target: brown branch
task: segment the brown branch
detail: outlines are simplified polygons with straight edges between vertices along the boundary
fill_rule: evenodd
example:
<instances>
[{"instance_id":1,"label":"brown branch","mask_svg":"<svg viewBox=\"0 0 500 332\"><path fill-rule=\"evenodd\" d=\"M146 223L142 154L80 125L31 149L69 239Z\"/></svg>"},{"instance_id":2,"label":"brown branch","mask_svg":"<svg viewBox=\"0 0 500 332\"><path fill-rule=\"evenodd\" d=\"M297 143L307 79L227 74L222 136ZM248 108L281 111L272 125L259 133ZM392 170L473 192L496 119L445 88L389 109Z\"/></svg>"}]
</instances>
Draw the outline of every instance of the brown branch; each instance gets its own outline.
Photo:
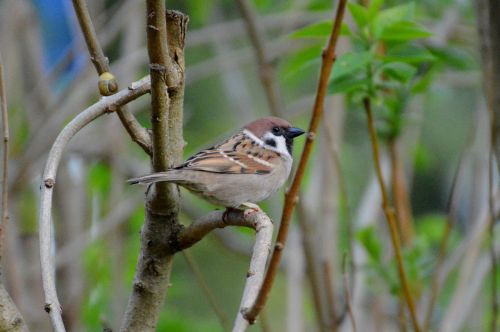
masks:
<instances>
[{"instance_id":1,"label":"brown branch","mask_svg":"<svg viewBox=\"0 0 500 332\"><path fill-rule=\"evenodd\" d=\"M239 10L244 20L245 26L255 52L259 69L259 76L266 95L266 98L271 112L274 116L283 117L283 105L277 81L275 69L271 61L271 58L266 50L265 43L265 37L258 25L257 20L257 15L248 0L237 0L236 2Z\"/></svg>"},{"instance_id":2,"label":"brown branch","mask_svg":"<svg viewBox=\"0 0 500 332\"><path fill-rule=\"evenodd\" d=\"M370 99L365 97L363 100L364 107L367 115L367 120L372 147L374 164L382 196L382 208L388 224L392 245L394 250L401 287L408 307L414 329L417 332L421 331L418 322L414 303L404 268L401 252L401 247L396 218L395 219L394 209L390 206L388 194L386 190L381 168L379 148L378 143L371 106Z\"/></svg>"},{"instance_id":3,"label":"brown branch","mask_svg":"<svg viewBox=\"0 0 500 332\"><path fill-rule=\"evenodd\" d=\"M91 61L94 65L99 76L99 83L98 81L99 92L104 96L112 95L118 91L118 84L115 77L110 73L109 60L105 55L99 43L85 0L73 0L73 6L89 51ZM118 109L117 113L123 125L134 142L136 142L147 154L151 155L151 139L147 131L137 120L129 110L124 107Z\"/></svg>"},{"instance_id":4,"label":"brown branch","mask_svg":"<svg viewBox=\"0 0 500 332\"><path fill-rule=\"evenodd\" d=\"M188 251L181 251L189 267L193 273L197 281L219 320L221 326L224 331L230 331L228 318L223 310L220 306L215 297L196 262L193 258Z\"/></svg>"},{"instance_id":5,"label":"brown branch","mask_svg":"<svg viewBox=\"0 0 500 332\"><path fill-rule=\"evenodd\" d=\"M149 92L150 87L149 76L139 81L135 82L128 88L124 89L112 96L103 98L98 102L83 111L65 126L56 139L49 153L42 178L39 211L39 225L40 257L42 273L43 286L45 297L45 310L50 316L53 327L56 332L66 331L65 330L61 315L61 309L57 295L54 277L54 264L52 256L52 247L53 239L51 211L53 191L55 184L57 170L63 151L73 136L88 124L105 113L115 111L118 107L127 103Z\"/></svg>"},{"instance_id":6,"label":"brown branch","mask_svg":"<svg viewBox=\"0 0 500 332\"><path fill-rule=\"evenodd\" d=\"M183 100L184 94L184 43L188 17L181 13L168 10L165 18L165 2L161 0L148 0L146 4L147 29L147 40L151 81L151 108L152 130L152 164L153 172L164 171L181 161L184 142L182 135ZM174 253L178 251L177 236L182 226L178 223L178 190L174 185L167 183L159 183L149 189L145 201L146 213L141 235L141 251L136 268L132 290L120 331L155 331L166 294L171 272Z\"/></svg>"},{"instance_id":7,"label":"brown branch","mask_svg":"<svg viewBox=\"0 0 500 332\"><path fill-rule=\"evenodd\" d=\"M330 35L327 47L322 54L322 62L316 97L313 109L307 137L295 176L290 188L285 196L285 201L280 226L277 237L276 242L263 285L254 304L245 311L245 317L250 323L254 322L257 316L264 306L271 290L272 286L281 258L282 253L286 240L291 217L298 198L298 191L303 178L307 163L312 150L312 146L316 135L316 131L320 122L323 110L325 97L327 92L328 82L333 65L335 61L335 50L347 0L340 0L337 9L331 35Z\"/></svg>"}]
</instances>

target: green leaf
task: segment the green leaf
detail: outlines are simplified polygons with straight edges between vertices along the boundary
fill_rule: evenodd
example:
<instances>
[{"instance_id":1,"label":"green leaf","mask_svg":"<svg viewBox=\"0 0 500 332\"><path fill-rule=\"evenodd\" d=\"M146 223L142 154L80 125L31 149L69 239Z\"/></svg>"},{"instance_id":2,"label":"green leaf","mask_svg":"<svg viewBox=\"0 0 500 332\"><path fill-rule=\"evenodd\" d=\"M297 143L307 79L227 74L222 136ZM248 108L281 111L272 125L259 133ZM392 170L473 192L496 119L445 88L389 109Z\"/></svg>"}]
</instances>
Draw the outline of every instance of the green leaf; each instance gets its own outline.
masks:
<instances>
[{"instance_id":1,"label":"green leaf","mask_svg":"<svg viewBox=\"0 0 500 332\"><path fill-rule=\"evenodd\" d=\"M430 47L429 50L436 58L445 64L453 68L460 70L465 70L472 69L476 67L474 60L471 56L462 50L458 48L454 47Z\"/></svg>"},{"instance_id":2,"label":"green leaf","mask_svg":"<svg viewBox=\"0 0 500 332\"><path fill-rule=\"evenodd\" d=\"M433 34L423 27L418 24L414 22L408 21L401 21L385 27L382 32L380 36L380 40L387 41L408 41L421 38L429 38Z\"/></svg>"},{"instance_id":3,"label":"green leaf","mask_svg":"<svg viewBox=\"0 0 500 332\"><path fill-rule=\"evenodd\" d=\"M368 22L368 12L366 8L353 2L349 2L347 5L350 12L359 30L361 30Z\"/></svg>"},{"instance_id":4,"label":"green leaf","mask_svg":"<svg viewBox=\"0 0 500 332\"><path fill-rule=\"evenodd\" d=\"M380 10L384 3L384 0L371 0L368 6L368 16L370 19L374 17Z\"/></svg>"},{"instance_id":5,"label":"green leaf","mask_svg":"<svg viewBox=\"0 0 500 332\"><path fill-rule=\"evenodd\" d=\"M403 62L390 62L382 65L380 69L382 73L392 78L402 82L408 82L412 78L413 78L417 71L415 67L407 63Z\"/></svg>"},{"instance_id":6,"label":"green leaf","mask_svg":"<svg viewBox=\"0 0 500 332\"><path fill-rule=\"evenodd\" d=\"M329 84L328 93L332 94L341 93L349 93L357 91L366 91L369 81L367 78L362 78L352 75L347 75L337 78L333 79Z\"/></svg>"},{"instance_id":7,"label":"green leaf","mask_svg":"<svg viewBox=\"0 0 500 332\"><path fill-rule=\"evenodd\" d=\"M356 236L357 240L361 243L369 255L372 260L376 262L380 262L382 255L382 246L373 226L372 226L361 229L357 232Z\"/></svg>"},{"instance_id":8,"label":"green leaf","mask_svg":"<svg viewBox=\"0 0 500 332\"><path fill-rule=\"evenodd\" d=\"M389 62L398 61L412 64L416 64L424 62L430 62L435 61L435 57L425 48L419 47L415 45L407 44L400 44L389 48L387 53L383 60L385 62Z\"/></svg>"},{"instance_id":9,"label":"green leaf","mask_svg":"<svg viewBox=\"0 0 500 332\"><path fill-rule=\"evenodd\" d=\"M313 64L320 62L322 49L321 45L316 45L311 47L305 48L287 58L283 64L283 72L284 76L289 76Z\"/></svg>"},{"instance_id":10,"label":"green leaf","mask_svg":"<svg viewBox=\"0 0 500 332\"><path fill-rule=\"evenodd\" d=\"M321 38L328 37L332 30L332 24L331 20L327 20L309 25L295 31L289 37L296 38Z\"/></svg>"},{"instance_id":11,"label":"green leaf","mask_svg":"<svg viewBox=\"0 0 500 332\"><path fill-rule=\"evenodd\" d=\"M383 31L386 27L402 21L408 21L413 18L413 14L415 10L415 4L413 2L393 7L380 11L374 18L372 22L371 27L372 33L374 38L377 39L381 36Z\"/></svg>"},{"instance_id":12,"label":"green leaf","mask_svg":"<svg viewBox=\"0 0 500 332\"><path fill-rule=\"evenodd\" d=\"M338 57L334 65L332 73L332 78L337 78L344 75L351 75L355 73L360 71L360 69L364 69L366 65L370 62L372 56L370 52L366 51L367 52L346 53Z\"/></svg>"}]
</instances>

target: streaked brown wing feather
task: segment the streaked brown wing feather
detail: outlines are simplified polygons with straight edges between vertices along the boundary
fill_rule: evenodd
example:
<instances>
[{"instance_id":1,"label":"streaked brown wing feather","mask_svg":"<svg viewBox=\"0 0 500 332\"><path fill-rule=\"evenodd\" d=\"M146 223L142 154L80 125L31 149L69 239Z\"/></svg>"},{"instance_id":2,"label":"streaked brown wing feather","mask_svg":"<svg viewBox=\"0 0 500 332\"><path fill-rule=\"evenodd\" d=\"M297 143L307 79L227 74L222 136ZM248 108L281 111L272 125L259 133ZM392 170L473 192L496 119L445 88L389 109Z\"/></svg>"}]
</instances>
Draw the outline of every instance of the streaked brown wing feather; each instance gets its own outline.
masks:
<instances>
[{"instance_id":1,"label":"streaked brown wing feather","mask_svg":"<svg viewBox=\"0 0 500 332\"><path fill-rule=\"evenodd\" d=\"M226 141L210 149L201 151L190 158L183 164L175 169L182 169L195 170L218 173L235 174L266 174L271 172L279 158L279 154L257 145L250 139L239 134L232 137Z\"/></svg>"}]
</instances>

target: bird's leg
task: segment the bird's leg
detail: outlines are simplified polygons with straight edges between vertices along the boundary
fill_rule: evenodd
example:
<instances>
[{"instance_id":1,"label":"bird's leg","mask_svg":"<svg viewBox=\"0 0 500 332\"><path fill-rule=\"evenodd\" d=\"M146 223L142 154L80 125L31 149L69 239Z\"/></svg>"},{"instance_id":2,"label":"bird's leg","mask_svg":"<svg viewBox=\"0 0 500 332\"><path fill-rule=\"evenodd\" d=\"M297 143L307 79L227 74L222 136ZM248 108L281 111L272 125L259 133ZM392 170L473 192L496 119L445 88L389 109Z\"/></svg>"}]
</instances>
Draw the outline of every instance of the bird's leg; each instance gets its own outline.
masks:
<instances>
[{"instance_id":1,"label":"bird's leg","mask_svg":"<svg viewBox=\"0 0 500 332\"><path fill-rule=\"evenodd\" d=\"M243 208L244 212L244 217L247 217L253 213L262 212L261 208L256 204L249 202L245 202L240 205L240 208Z\"/></svg>"},{"instance_id":2,"label":"bird's leg","mask_svg":"<svg viewBox=\"0 0 500 332\"><path fill-rule=\"evenodd\" d=\"M231 207L226 207L226 208L222 216L222 220L224 224L227 224L228 222L228 214L231 212L237 211L239 210Z\"/></svg>"}]
</instances>

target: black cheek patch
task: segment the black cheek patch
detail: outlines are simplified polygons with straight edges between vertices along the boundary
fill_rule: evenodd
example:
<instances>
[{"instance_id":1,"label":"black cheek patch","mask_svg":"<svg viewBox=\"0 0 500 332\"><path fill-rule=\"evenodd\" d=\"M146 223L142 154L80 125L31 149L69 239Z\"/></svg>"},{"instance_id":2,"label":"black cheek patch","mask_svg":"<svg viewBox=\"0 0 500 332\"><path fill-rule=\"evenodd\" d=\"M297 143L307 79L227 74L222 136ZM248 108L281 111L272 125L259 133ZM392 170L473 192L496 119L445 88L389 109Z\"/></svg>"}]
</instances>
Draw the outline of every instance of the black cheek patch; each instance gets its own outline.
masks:
<instances>
[{"instance_id":1,"label":"black cheek patch","mask_svg":"<svg viewBox=\"0 0 500 332\"><path fill-rule=\"evenodd\" d=\"M275 147L277 146L276 141L273 139L266 139L265 144L270 146Z\"/></svg>"}]
</instances>

